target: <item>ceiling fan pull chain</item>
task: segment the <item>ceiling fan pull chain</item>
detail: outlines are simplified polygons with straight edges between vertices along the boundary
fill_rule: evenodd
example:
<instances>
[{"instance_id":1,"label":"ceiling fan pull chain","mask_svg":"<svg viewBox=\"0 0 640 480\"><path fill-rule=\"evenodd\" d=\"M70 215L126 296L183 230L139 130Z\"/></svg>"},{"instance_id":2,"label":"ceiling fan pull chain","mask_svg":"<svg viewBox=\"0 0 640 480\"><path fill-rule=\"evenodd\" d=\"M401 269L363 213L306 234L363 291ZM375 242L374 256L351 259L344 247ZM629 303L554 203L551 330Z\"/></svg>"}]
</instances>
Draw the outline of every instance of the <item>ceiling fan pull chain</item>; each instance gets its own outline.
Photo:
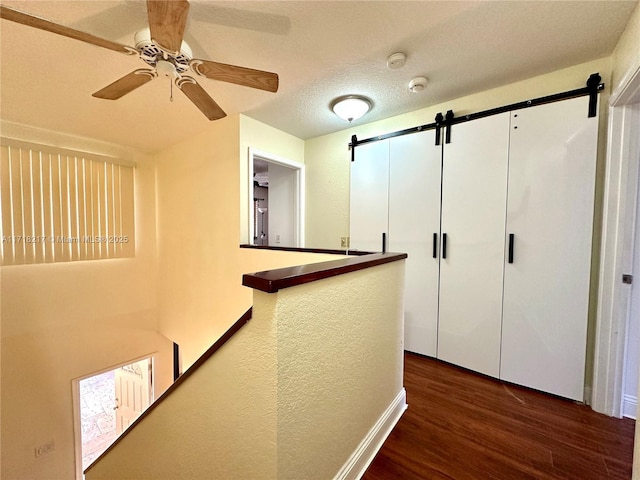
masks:
<instances>
[{"instance_id":1,"label":"ceiling fan pull chain","mask_svg":"<svg viewBox=\"0 0 640 480\"><path fill-rule=\"evenodd\" d=\"M170 81L170 102L173 102L173 81Z\"/></svg>"}]
</instances>

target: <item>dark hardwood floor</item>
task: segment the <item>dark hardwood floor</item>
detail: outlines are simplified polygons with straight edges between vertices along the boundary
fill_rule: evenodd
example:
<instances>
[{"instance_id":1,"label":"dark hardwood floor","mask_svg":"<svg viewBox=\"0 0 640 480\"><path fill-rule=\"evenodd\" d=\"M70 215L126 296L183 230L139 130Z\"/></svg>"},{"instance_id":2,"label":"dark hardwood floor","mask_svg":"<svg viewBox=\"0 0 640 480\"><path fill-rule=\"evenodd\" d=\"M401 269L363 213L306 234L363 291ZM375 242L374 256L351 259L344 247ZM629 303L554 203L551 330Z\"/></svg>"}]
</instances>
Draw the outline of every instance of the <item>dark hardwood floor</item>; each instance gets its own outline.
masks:
<instances>
[{"instance_id":1,"label":"dark hardwood floor","mask_svg":"<svg viewBox=\"0 0 640 480\"><path fill-rule=\"evenodd\" d=\"M564 479L579 480L630 479L635 421L628 419L616 419L596 413L586 406L488 378L427 358L407 353L405 357L405 380L408 408L363 477L364 480L463 479L500 479L509 480L532 479Z\"/></svg>"}]
</instances>

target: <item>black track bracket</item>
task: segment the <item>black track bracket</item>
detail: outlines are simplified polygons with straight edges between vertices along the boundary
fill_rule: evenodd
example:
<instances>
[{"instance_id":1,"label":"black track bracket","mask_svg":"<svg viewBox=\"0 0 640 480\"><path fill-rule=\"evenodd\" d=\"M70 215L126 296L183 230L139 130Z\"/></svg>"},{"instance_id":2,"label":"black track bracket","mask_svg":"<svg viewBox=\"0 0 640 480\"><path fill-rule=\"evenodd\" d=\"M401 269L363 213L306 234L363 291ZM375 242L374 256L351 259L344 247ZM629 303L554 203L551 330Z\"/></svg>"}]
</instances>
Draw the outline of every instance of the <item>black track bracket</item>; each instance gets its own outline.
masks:
<instances>
[{"instance_id":1,"label":"black track bracket","mask_svg":"<svg viewBox=\"0 0 640 480\"><path fill-rule=\"evenodd\" d=\"M439 112L435 117L435 145L438 146L441 144L441 131L442 125L444 118L441 112Z\"/></svg>"},{"instance_id":2,"label":"black track bracket","mask_svg":"<svg viewBox=\"0 0 640 480\"><path fill-rule=\"evenodd\" d=\"M350 149L351 147L351 162L354 162L355 160L355 148L358 142L357 137L354 133L351 138Z\"/></svg>"},{"instance_id":3,"label":"black track bracket","mask_svg":"<svg viewBox=\"0 0 640 480\"><path fill-rule=\"evenodd\" d=\"M454 118L454 114L452 110L448 110L446 113L445 118L445 143L447 144L451 143L451 128L452 122Z\"/></svg>"},{"instance_id":4,"label":"black track bracket","mask_svg":"<svg viewBox=\"0 0 640 480\"><path fill-rule=\"evenodd\" d=\"M597 113L598 90L600 89L600 83L602 79L598 72L593 74L591 74L586 83L589 94L589 102L588 117L595 117Z\"/></svg>"}]
</instances>

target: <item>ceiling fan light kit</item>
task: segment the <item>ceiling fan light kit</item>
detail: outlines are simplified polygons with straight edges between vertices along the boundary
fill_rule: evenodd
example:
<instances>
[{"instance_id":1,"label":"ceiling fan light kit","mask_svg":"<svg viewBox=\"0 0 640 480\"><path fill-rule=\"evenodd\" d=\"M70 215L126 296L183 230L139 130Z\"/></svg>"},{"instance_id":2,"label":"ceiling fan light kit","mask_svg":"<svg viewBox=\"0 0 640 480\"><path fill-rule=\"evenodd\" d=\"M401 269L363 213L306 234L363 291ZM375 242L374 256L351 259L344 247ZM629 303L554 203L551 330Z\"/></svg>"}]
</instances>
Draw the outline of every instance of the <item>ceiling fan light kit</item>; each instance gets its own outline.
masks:
<instances>
[{"instance_id":1,"label":"ceiling fan light kit","mask_svg":"<svg viewBox=\"0 0 640 480\"><path fill-rule=\"evenodd\" d=\"M191 69L198 75L211 79L276 93L279 85L278 75L274 73L210 61L194 59L191 48L183 39L185 29L188 18L189 4L188 0L147 0L147 11L149 27L139 31L134 35L135 48L120 44L13 9L0 4L0 18L81 41L128 55L135 54L151 68L138 69L128 74L92 95L97 98L116 100L127 94L158 76L162 76L174 79L176 85L201 111L210 120L222 119L226 114L222 109L197 82L194 77L183 75Z\"/></svg>"}]
</instances>

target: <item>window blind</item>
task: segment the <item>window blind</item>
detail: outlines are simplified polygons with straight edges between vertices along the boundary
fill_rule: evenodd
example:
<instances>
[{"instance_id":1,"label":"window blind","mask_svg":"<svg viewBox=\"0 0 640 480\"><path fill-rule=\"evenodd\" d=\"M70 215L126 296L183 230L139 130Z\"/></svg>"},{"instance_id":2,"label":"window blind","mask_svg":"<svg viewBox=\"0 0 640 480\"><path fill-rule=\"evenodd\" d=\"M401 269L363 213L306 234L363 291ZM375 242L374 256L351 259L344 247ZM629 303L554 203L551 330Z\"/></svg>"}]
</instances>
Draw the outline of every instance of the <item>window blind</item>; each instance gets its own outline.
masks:
<instances>
[{"instance_id":1,"label":"window blind","mask_svg":"<svg viewBox=\"0 0 640 480\"><path fill-rule=\"evenodd\" d=\"M132 165L115 163L113 158L11 140L3 138L0 144L0 201L2 242L0 246L1 265L10 265L93 260L134 256L135 249L134 228L134 169Z\"/></svg>"}]
</instances>

